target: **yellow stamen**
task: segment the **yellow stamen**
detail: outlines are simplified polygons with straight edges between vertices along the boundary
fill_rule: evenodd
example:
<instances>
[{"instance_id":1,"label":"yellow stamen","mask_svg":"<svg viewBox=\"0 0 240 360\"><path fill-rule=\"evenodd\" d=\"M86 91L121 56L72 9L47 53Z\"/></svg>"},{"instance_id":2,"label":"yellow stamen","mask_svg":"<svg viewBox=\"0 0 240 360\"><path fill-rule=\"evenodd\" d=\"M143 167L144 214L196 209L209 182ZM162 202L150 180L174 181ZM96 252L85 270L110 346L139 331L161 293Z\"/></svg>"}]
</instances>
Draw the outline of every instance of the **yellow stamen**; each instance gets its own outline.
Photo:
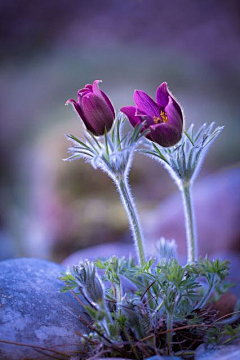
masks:
<instances>
[{"instance_id":1,"label":"yellow stamen","mask_svg":"<svg viewBox=\"0 0 240 360\"><path fill-rule=\"evenodd\" d=\"M164 122L167 123L169 121L167 116L166 112L165 112L162 110L161 109L160 116L161 117L153 116L153 121L157 124Z\"/></svg>"},{"instance_id":2,"label":"yellow stamen","mask_svg":"<svg viewBox=\"0 0 240 360\"><path fill-rule=\"evenodd\" d=\"M161 110L160 116L161 116L163 122L168 122L169 121L167 116L166 112L165 112Z\"/></svg>"},{"instance_id":3,"label":"yellow stamen","mask_svg":"<svg viewBox=\"0 0 240 360\"><path fill-rule=\"evenodd\" d=\"M162 122L162 118L155 116L153 116L153 121L157 124Z\"/></svg>"}]
</instances>

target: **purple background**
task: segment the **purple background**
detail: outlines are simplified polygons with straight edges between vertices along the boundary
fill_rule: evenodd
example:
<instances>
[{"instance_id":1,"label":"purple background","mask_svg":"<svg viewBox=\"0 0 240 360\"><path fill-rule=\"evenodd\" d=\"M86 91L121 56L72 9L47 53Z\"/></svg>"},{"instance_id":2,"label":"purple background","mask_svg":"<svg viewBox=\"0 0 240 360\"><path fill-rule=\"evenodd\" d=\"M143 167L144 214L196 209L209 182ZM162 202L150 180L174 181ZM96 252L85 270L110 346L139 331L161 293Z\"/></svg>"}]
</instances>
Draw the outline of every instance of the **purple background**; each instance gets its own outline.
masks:
<instances>
[{"instance_id":1,"label":"purple background","mask_svg":"<svg viewBox=\"0 0 240 360\"><path fill-rule=\"evenodd\" d=\"M224 132L211 149L200 177L213 173L225 167L235 165L239 160L239 110L240 60L239 23L240 1L208 0L197 1L187 0L105 0L77 1L55 0L47 1L1 0L0 5L0 34L1 48L0 74L1 82L0 95L1 111L0 134L0 250L1 258L24 255L44 257L59 261L75 250L89 245L129 238L128 226L113 186L107 177L80 162L66 164L60 160L65 157L68 144L63 135L70 132L81 136L82 126L72 109L63 105L67 99L76 95L77 90L95 79L103 79L102 88L112 100L117 110L123 105L132 105L132 93L135 88L145 90L154 97L157 86L165 80L183 107L187 125L215 121L217 125L226 125ZM131 175L131 181L141 214L147 213L157 207L160 202L176 191L175 185L162 168L149 159L136 157Z\"/></svg>"}]
</instances>

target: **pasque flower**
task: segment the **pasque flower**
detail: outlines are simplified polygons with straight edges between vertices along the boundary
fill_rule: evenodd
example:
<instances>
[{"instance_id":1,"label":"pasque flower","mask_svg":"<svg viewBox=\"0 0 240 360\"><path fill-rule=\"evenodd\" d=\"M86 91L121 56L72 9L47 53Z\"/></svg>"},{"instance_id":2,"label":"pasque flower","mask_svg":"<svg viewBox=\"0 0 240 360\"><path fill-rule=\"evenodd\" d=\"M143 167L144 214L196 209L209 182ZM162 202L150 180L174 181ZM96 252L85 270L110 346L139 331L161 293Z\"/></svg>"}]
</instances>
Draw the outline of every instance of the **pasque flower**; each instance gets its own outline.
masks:
<instances>
[{"instance_id":1,"label":"pasque flower","mask_svg":"<svg viewBox=\"0 0 240 360\"><path fill-rule=\"evenodd\" d=\"M146 135L151 141L155 142L164 147L169 147L175 145L181 139L183 127L183 116L181 108L168 89L166 82L163 82L158 88L156 92L156 103L146 92L136 89L133 96L136 107L130 106L121 108L121 110L128 118L133 127L142 122L145 121L145 125L144 130L148 129L151 131Z\"/></svg>"},{"instance_id":2,"label":"pasque flower","mask_svg":"<svg viewBox=\"0 0 240 360\"><path fill-rule=\"evenodd\" d=\"M77 100L71 99L67 100L66 105L72 104L75 109L84 123L87 129L92 133L97 136L103 135L107 131L111 129L113 122L115 118L115 112L112 104L110 100L107 96L103 91L99 89L99 84L102 80L95 80L92 85L90 84L86 84L85 87L79 90L77 96Z\"/></svg>"}]
</instances>

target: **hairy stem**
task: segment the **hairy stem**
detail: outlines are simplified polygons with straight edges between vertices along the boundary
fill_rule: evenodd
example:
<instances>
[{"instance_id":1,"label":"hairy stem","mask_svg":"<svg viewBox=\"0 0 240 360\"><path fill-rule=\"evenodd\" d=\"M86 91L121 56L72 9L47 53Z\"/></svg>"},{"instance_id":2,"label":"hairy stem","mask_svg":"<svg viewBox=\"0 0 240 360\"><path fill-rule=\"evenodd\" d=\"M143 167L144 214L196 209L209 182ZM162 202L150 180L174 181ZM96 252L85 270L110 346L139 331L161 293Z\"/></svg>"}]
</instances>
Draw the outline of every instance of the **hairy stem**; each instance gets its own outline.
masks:
<instances>
[{"instance_id":1,"label":"hairy stem","mask_svg":"<svg viewBox=\"0 0 240 360\"><path fill-rule=\"evenodd\" d=\"M166 341L168 348L168 355L171 355L172 353L172 336L173 332L171 331L169 331L173 329L173 319L175 312L175 310L181 298L180 294L179 294L175 297L174 302L174 304L171 310L167 312L167 330L168 332L166 334Z\"/></svg>"},{"instance_id":2,"label":"hairy stem","mask_svg":"<svg viewBox=\"0 0 240 360\"><path fill-rule=\"evenodd\" d=\"M127 214L132 232L133 237L136 250L137 250L138 262L141 266L145 263L145 259L144 238L141 224L139 218L136 206L135 205L126 176L124 176L119 179L115 180L123 204ZM153 307L153 302L152 297L150 289L147 293L148 302L151 309ZM147 280L144 281L146 287L147 289L149 285Z\"/></svg>"},{"instance_id":3,"label":"hairy stem","mask_svg":"<svg viewBox=\"0 0 240 360\"><path fill-rule=\"evenodd\" d=\"M187 183L182 186L181 190L183 198L184 207L185 223L187 242L187 251L188 255L187 260L189 262L196 261L197 259L197 237L195 219L192 202L191 192L191 188L189 183Z\"/></svg>"},{"instance_id":4,"label":"hairy stem","mask_svg":"<svg viewBox=\"0 0 240 360\"><path fill-rule=\"evenodd\" d=\"M172 353L172 331L168 331L171 330L173 326L173 317L172 313L168 312L167 317L167 328L168 332L167 332L166 336L166 340L168 348L168 355L171 355Z\"/></svg>"},{"instance_id":5,"label":"hairy stem","mask_svg":"<svg viewBox=\"0 0 240 360\"><path fill-rule=\"evenodd\" d=\"M122 289L121 284L122 283L116 285L116 293L117 307L117 311L119 318L121 314L121 309L119 305L121 303L122 297Z\"/></svg>"},{"instance_id":6,"label":"hairy stem","mask_svg":"<svg viewBox=\"0 0 240 360\"><path fill-rule=\"evenodd\" d=\"M139 264L141 265L145 262L144 239L142 229L134 202L126 177L122 177L122 178L116 180L116 182L120 195L120 196L128 217L132 232L135 245L137 252Z\"/></svg>"}]
</instances>

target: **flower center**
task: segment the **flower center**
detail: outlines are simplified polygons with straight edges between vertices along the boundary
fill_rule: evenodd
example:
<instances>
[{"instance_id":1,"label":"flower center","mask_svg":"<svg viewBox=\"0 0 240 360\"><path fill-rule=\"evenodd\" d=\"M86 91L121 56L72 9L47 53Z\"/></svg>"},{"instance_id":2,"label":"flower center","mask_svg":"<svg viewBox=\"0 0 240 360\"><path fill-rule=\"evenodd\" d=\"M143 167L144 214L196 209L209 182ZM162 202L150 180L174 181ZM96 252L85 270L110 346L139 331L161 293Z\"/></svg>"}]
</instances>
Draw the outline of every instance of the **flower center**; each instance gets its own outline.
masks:
<instances>
[{"instance_id":1,"label":"flower center","mask_svg":"<svg viewBox=\"0 0 240 360\"><path fill-rule=\"evenodd\" d=\"M160 116L161 117L155 116L153 116L153 120L156 124L160 123L165 122L165 123L169 121L167 116L166 112L165 112L162 110L161 109Z\"/></svg>"}]
</instances>

